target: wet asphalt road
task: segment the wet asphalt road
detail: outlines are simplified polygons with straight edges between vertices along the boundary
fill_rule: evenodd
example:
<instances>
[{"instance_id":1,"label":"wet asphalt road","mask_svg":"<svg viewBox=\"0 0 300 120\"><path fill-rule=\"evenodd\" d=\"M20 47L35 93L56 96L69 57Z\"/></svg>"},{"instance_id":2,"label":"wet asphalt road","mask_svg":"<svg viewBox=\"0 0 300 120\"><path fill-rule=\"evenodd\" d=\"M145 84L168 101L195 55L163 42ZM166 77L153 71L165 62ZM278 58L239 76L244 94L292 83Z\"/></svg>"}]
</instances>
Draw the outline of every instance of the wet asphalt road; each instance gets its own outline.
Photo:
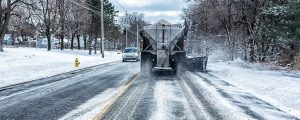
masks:
<instances>
[{"instance_id":1,"label":"wet asphalt road","mask_svg":"<svg viewBox=\"0 0 300 120\"><path fill-rule=\"evenodd\" d=\"M106 64L83 69L47 78L25 83L0 88L0 120L46 120L57 119L61 117L85 102L109 88L117 87L120 85L130 77L139 71L139 64L134 62L127 63L117 62Z\"/></svg>"},{"instance_id":2,"label":"wet asphalt road","mask_svg":"<svg viewBox=\"0 0 300 120\"><path fill-rule=\"evenodd\" d=\"M142 74L137 78L125 92L108 110L104 115L102 119L107 120L145 120L150 119L154 120L158 119L175 120L203 120L207 119L214 120L231 120L234 113L229 113L224 112L224 106L217 106L213 104L219 100L210 94L217 94L206 90L206 85L216 89L218 94L228 101L232 106L237 108L249 119L267 120L266 115L279 119L296 120L299 119L286 113L262 100L257 98L253 95L238 89L224 80L218 78L207 73L195 72L188 71L182 75L176 75L171 71L156 71L151 74L144 75ZM135 73L139 72L139 62L133 62L124 63L120 62L114 62L70 72L30 82L0 88L0 120L47 120L58 119L87 101L100 94L104 91L110 88L117 88ZM200 85L199 81L206 83L205 87Z\"/></svg>"},{"instance_id":3,"label":"wet asphalt road","mask_svg":"<svg viewBox=\"0 0 300 120\"><path fill-rule=\"evenodd\" d=\"M110 109L109 111L104 114L103 120L136 120L159 119L185 120L197 119L196 118L191 110L189 105L183 105L188 103L185 97L184 92L180 86L179 80L177 76L171 71L157 71L150 75L141 75L130 87L121 98L118 99ZM159 94L162 93L160 96L156 96L156 94ZM157 91L157 89L162 89L161 91ZM157 118L157 114L161 114ZM157 86L158 83L161 86ZM173 96L169 98L168 96ZM200 112L196 114L201 114ZM167 93L163 94L162 92ZM162 99L157 98L161 97Z\"/></svg>"},{"instance_id":4,"label":"wet asphalt road","mask_svg":"<svg viewBox=\"0 0 300 120\"><path fill-rule=\"evenodd\" d=\"M245 119L253 120L271 120L275 119L290 120L299 120L299 119L284 112L274 106L270 105L269 103L258 98L233 86L225 81L210 75L209 73L203 73L195 71L189 71L190 74L175 75L171 72L157 71L150 75L141 75L117 101L113 105L104 115L102 119L107 120L158 120L222 120ZM206 83L206 85L217 90L215 94L207 90L207 88L197 83L200 81ZM219 102L220 97L229 103L231 107L224 105L220 105L223 102L218 103L220 106L216 105L216 102ZM238 113L230 112L232 108L239 109ZM193 77L189 75L191 74L195 75Z\"/></svg>"}]
</instances>

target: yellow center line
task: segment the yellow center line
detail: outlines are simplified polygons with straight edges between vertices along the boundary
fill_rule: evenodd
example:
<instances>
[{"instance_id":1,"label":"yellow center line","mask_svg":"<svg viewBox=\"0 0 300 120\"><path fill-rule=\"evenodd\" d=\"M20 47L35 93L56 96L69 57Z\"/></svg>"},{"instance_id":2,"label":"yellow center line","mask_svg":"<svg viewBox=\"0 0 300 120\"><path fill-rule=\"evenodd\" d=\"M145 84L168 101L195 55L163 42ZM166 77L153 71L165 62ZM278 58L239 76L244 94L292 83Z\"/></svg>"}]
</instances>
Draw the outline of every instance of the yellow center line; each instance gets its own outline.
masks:
<instances>
[{"instance_id":1,"label":"yellow center line","mask_svg":"<svg viewBox=\"0 0 300 120\"><path fill-rule=\"evenodd\" d=\"M101 120L104 116L104 115L112 106L118 99L118 98L122 96L131 85L139 76L140 74L140 72L135 74L131 77L130 78L130 79L125 82L118 88L117 93L112 99L111 101L107 102L97 115L92 119L94 120Z\"/></svg>"}]
</instances>

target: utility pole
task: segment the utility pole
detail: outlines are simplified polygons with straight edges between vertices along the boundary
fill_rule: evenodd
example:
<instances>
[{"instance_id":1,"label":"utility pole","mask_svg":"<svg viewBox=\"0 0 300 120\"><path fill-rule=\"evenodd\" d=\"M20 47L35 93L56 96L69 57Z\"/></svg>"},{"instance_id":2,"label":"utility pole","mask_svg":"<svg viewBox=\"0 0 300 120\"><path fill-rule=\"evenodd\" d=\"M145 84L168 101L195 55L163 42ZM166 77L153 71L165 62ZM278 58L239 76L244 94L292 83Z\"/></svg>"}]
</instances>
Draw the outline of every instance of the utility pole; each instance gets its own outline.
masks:
<instances>
[{"instance_id":1,"label":"utility pole","mask_svg":"<svg viewBox=\"0 0 300 120\"><path fill-rule=\"evenodd\" d=\"M136 47L139 48L138 45L139 47L139 31L138 22L137 24L137 34Z\"/></svg>"},{"instance_id":2,"label":"utility pole","mask_svg":"<svg viewBox=\"0 0 300 120\"><path fill-rule=\"evenodd\" d=\"M126 32L125 30L126 38L125 47L127 47L128 37L127 28L128 30L128 14L126 10L126 16L125 14L126 18L125 16L126 21L125 19L126 23Z\"/></svg>"},{"instance_id":3,"label":"utility pole","mask_svg":"<svg viewBox=\"0 0 300 120\"><path fill-rule=\"evenodd\" d=\"M102 13L104 13L103 8L103 0L99 0L101 1L101 48L102 58L104 58L104 22L103 18L104 14Z\"/></svg>"}]
</instances>

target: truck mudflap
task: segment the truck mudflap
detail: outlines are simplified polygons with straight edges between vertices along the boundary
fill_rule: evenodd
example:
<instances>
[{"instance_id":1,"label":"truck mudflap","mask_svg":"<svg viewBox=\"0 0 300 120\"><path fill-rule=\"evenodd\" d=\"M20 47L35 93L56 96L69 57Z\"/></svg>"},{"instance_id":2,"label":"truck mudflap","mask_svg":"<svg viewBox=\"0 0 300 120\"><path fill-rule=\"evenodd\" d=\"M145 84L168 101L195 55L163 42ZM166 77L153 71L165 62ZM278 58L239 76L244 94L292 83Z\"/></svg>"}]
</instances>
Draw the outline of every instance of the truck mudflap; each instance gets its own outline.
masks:
<instances>
[{"instance_id":1,"label":"truck mudflap","mask_svg":"<svg viewBox=\"0 0 300 120\"><path fill-rule=\"evenodd\" d=\"M193 70L205 72L208 70L206 69L207 65L208 57L196 57L192 58L186 58L185 65L186 69L191 70Z\"/></svg>"}]
</instances>

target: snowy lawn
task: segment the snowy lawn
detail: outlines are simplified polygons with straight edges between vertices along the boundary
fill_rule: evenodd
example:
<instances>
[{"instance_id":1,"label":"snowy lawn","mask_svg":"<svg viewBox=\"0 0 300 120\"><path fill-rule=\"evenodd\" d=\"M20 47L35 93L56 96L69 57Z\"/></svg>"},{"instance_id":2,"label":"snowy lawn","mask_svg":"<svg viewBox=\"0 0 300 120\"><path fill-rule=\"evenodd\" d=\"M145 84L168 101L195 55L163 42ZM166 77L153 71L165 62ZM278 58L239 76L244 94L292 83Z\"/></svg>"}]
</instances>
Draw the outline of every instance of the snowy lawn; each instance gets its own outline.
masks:
<instances>
[{"instance_id":1,"label":"snowy lawn","mask_svg":"<svg viewBox=\"0 0 300 120\"><path fill-rule=\"evenodd\" d=\"M296 116L300 116L300 72L294 71L287 72L282 70L278 71L264 69L263 65L255 64L248 64L240 60L232 62L227 62L211 63L208 65L209 73L222 79L231 84L232 84L238 88L242 89L269 103L290 114Z\"/></svg>"},{"instance_id":2,"label":"snowy lawn","mask_svg":"<svg viewBox=\"0 0 300 120\"><path fill-rule=\"evenodd\" d=\"M121 54L117 54L117 52L105 52L105 59L101 58L101 54L96 54L88 55L88 51L78 50L78 57L80 64L78 68L74 68L74 62L76 55L76 50L72 51L73 50L63 50L65 51L57 50L47 51L46 49L26 48L5 48L3 53L0 52L0 87L2 87L10 85L29 81L33 80L47 77L66 72L87 67L101 64L116 61L122 60Z\"/></svg>"}]
</instances>

